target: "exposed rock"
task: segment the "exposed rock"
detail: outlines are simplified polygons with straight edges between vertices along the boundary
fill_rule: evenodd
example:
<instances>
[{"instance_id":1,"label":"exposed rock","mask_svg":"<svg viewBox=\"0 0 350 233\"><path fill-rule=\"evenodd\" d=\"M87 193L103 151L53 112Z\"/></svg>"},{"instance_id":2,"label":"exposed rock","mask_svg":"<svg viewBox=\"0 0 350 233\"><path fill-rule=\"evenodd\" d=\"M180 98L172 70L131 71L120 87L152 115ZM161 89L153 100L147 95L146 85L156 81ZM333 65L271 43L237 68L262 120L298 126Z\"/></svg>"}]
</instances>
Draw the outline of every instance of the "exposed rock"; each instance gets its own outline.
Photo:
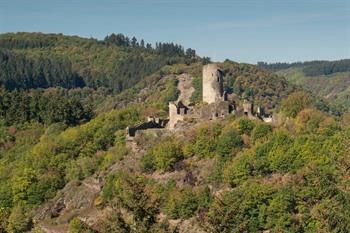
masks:
<instances>
[{"instance_id":1,"label":"exposed rock","mask_svg":"<svg viewBox=\"0 0 350 233\"><path fill-rule=\"evenodd\" d=\"M178 86L177 86L180 92L179 98L177 98L185 104L185 105L189 105L191 101L190 100L192 95L195 90L192 84L193 78L193 77L187 74L182 74L178 76L177 77L178 81Z\"/></svg>"}]
</instances>

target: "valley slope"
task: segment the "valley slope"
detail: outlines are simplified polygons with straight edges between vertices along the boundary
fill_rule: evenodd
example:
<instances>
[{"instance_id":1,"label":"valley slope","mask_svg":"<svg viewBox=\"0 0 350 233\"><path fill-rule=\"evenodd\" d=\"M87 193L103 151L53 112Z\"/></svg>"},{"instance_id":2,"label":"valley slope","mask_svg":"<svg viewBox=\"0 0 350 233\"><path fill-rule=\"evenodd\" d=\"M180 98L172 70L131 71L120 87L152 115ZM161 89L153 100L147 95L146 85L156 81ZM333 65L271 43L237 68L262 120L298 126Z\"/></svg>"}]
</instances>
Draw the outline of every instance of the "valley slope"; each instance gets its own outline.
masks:
<instances>
[{"instance_id":1,"label":"valley slope","mask_svg":"<svg viewBox=\"0 0 350 233\"><path fill-rule=\"evenodd\" d=\"M254 65L226 61L218 64L224 75L224 88L233 98L238 108L246 99L277 115L279 120L275 125L233 114L223 119L207 121L187 121L175 130L157 129L141 131L132 141L126 137L125 127L143 122L150 116L168 118L168 101L175 101L184 94L197 108L206 104L202 102L202 67L210 60L195 56L192 51L184 51L174 44L152 49L128 44L121 35L108 37L103 41L68 36L24 33L1 35L2 68L0 103L0 232L184 232L339 232L346 233L350 227L349 153L350 137L350 116L341 112L336 117L327 102L299 86L290 83L283 77ZM184 77L189 77L185 85L192 91L183 94L183 81ZM78 78L85 85L76 87L72 79Z\"/></svg>"}]
</instances>

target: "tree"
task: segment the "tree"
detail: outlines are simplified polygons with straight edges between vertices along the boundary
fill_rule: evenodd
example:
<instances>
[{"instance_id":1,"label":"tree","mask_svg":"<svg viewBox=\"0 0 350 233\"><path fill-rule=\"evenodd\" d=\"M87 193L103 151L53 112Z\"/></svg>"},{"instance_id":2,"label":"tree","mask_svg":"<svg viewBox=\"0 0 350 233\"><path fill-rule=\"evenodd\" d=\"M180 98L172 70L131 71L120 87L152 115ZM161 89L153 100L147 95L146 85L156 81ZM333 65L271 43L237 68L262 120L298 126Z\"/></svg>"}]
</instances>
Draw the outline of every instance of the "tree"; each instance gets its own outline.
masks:
<instances>
[{"instance_id":1,"label":"tree","mask_svg":"<svg viewBox=\"0 0 350 233\"><path fill-rule=\"evenodd\" d=\"M16 233L20 233L28 231L31 227L31 223L32 225L30 218L26 216L26 212L24 208L21 206L17 206L13 208L10 215L8 219L7 231L10 232Z\"/></svg>"},{"instance_id":2,"label":"tree","mask_svg":"<svg viewBox=\"0 0 350 233\"><path fill-rule=\"evenodd\" d=\"M251 138L252 136L253 141L255 141L259 139L267 137L270 132L272 131L272 127L270 125L266 124L257 124L252 131Z\"/></svg>"},{"instance_id":3,"label":"tree","mask_svg":"<svg viewBox=\"0 0 350 233\"><path fill-rule=\"evenodd\" d=\"M188 58L192 58L196 56L196 51L190 48L188 48L185 53L185 54Z\"/></svg>"},{"instance_id":4,"label":"tree","mask_svg":"<svg viewBox=\"0 0 350 233\"><path fill-rule=\"evenodd\" d=\"M131 44L132 47L137 47L137 39L134 37L132 37Z\"/></svg>"},{"instance_id":5,"label":"tree","mask_svg":"<svg viewBox=\"0 0 350 233\"><path fill-rule=\"evenodd\" d=\"M254 129L255 125L255 123L253 121L246 118L240 118L237 123L237 127L240 134L245 134L250 135L251 131Z\"/></svg>"},{"instance_id":6,"label":"tree","mask_svg":"<svg viewBox=\"0 0 350 233\"><path fill-rule=\"evenodd\" d=\"M153 148L151 153L154 158L154 162L157 169L165 171L171 169L176 162L183 158L182 150L181 149L179 145L170 140L166 140L166 141L160 143Z\"/></svg>"},{"instance_id":7,"label":"tree","mask_svg":"<svg viewBox=\"0 0 350 233\"><path fill-rule=\"evenodd\" d=\"M218 139L217 147L216 148L217 153L221 156L227 156L231 153L233 149L237 149L241 147L243 144L242 138L236 130L232 128L228 128L230 129L224 131L220 136Z\"/></svg>"},{"instance_id":8,"label":"tree","mask_svg":"<svg viewBox=\"0 0 350 233\"><path fill-rule=\"evenodd\" d=\"M312 98L311 98L310 94L307 93L302 91L298 91L291 94L285 99L282 102L281 106L281 110L286 116L295 118L299 112L303 109L310 106L312 102Z\"/></svg>"}]
</instances>

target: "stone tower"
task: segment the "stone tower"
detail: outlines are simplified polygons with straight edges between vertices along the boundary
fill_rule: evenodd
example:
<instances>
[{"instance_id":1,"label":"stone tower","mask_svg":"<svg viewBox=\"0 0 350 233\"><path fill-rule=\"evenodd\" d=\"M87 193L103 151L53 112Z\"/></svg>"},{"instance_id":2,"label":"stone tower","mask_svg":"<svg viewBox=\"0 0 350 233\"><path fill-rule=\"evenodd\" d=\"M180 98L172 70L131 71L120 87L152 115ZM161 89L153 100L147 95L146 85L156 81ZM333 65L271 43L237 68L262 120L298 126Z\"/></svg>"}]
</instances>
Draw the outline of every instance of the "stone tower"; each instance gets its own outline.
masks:
<instances>
[{"instance_id":1,"label":"stone tower","mask_svg":"<svg viewBox=\"0 0 350 233\"><path fill-rule=\"evenodd\" d=\"M202 84L203 98L203 102L205 102L209 104L212 103L223 100L223 77L222 73L218 68L216 64L210 64L203 66L203 77Z\"/></svg>"}]
</instances>

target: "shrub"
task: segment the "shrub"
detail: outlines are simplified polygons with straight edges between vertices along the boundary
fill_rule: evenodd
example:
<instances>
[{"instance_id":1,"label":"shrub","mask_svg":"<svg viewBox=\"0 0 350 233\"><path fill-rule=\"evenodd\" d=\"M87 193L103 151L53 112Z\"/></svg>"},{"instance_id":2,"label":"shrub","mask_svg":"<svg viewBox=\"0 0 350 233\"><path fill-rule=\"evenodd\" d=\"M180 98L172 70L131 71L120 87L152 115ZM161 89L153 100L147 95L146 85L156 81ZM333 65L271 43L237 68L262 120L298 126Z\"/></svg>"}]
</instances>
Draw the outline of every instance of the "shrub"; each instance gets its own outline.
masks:
<instances>
[{"instance_id":1,"label":"shrub","mask_svg":"<svg viewBox=\"0 0 350 233\"><path fill-rule=\"evenodd\" d=\"M272 127L270 125L264 124L257 124L253 130L252 133L251 138L252 136L253 141L255 141L262 138L267 137L268 134L272 131Z\"/></svg>"},{"instance_id":2,"label":"shrub","mask_svg":"<svg viewBox=\"0 0 350 233\"><path fill-rule=\"evenodd\" d=\"M153 155L152 153L148 153L144 155L141 159L140 163L141 169L145 172L151 172L157 169L156 168L156 167Z\"/></svg>"},{"instance_id":3,"label":"shrub","mask_svg":"<svg viewBox=\"0 0 350 233\"><path fill-rule=\"evenodd\" d=\"M232 128L230 128L222 133L218 139L216 150L219 155L225 157L223 156L228 156L232 150L236 148L240 148L243 144L242 138L236 130Z\"/></svg>"},{"instance_id":4,"label":"shrub","mask_svg":"<svg viewBox=\"0 0 350 233\"><path fill-rule=\"evenodd\" d=\"M189 218L194 215L197 210L201 208L208 208L211 202L210 189L206 187L205 188L201 188L195 191L194 192L191 188L187 188L181 191L173 190L170 194L164 208L165 212L172 218L178 219L179 218L185 219Z\"/></svg>"},{"instance_id":5,"label":"shrub","mask_svg":"<svg viewBox=\"0 0 350 233\"><path fill-rule=\"evenodd\" d=\"M239 232L259 232L263 229L263 225L260 220L260 213L262 213L264 205L272 198L273 191L271 187L267 185L264 185L253 182L248 182L232 190L221 193L220 197L216 198L210 207L209 210L206 221L208 224L209 232L220 232L224 233Z\"/></svg>"},{"instance_id":6,"label":"shrub","mask_svg":"<svg viewBox=\"0 0 350 233\"><path fill-rule=\"evenodd\" d=\"M190 97L191 102L196 103L200 103L202 100L202 79L199 77L195 77L194 79L193 77L192 84L195 90L192 94L191 99Z\"/></svg>"},{"instance_id":7,"label":"shrub","mask_svg":"<svg viewBox=\"0 0 350 233\"><path fill-rule=\"evenodd\" d=\"M250 135L250 134L253 129L255 125L255 123L253 121L246 118L240 118L237 123L238 129L240 134L245 134Z\"/></svg>"},{"instance_id":8,"label":"shrub","mask_svg":"<svg viewBox=\"0 0 350 233\"><path fill-rule=\"evenodd\" d=\"M69 232L72 233L92 233L96 232L91 228L84 222L78 219L78 218L74 218L70 221L69 226Z\"/></svg>"},{"instance_id":9,"label":"shrub","mask_svg":"<svg viewBox=\"0 0 350 233\"><path fill-rule=\"evenodd\" d=\"M295 198L292 193L294 192L288 188L284 188L275 194L273 198L269 203L265 211L261 215L266 215L266 223L265 227L268 229L274 229L280 232L284 232L292 227L293 219L292 215L294 211L295 203Z\"/></svg>"},{"instance_id":10,"label":"shrub","mask_svg":"<svg viewBox=\"0 0 350 233\"><path fill-rule=\"evenodd\" d=\"M219 124L215 124L211 125L205 125L199 128L196 133L195 141L193 147L193 151L195 155L202 158L205 157L212 157L215 155L217 144L217 140L220 134L221 134L222 126Z\"/></svg>"},{"instance_id":11,"label":"shrub","mask_svg":"<svg viewBox=\"0 0 350 233\"><path fill-rule=\"evenodd\" d=\"M170 140L166 140L166 141L160 143L155 146L150 152L153 157L156 168L160 170L166 171L172 168L173 165L178 161L183 158L181 147L177 144ZM148 164L151 165L151 159L145 158L148 160Z\"/></svg>"},{"instance_id":12,"label":"shrub","mask_svg":"<svg viewBox=\"0 0 350 233\"><path fill-rule=\"evenodd\" d=\"M288 117L296 117L299 112L303 109L311 105L312 101L311 95L307 93L302 91L298 91L291 94L285 99L282 101L281 106L281 111Z\"/></svg>"},{"instance_id":13,"label":"shrub","mask_svg":"<svg viewBox=\"0 0 350 233\"><path fill-rule=\"evenodd\" d=\"M97 157L80 157L76 160L71 161L70 165L67 166L66 171L66 180L68 181L76 179L81 180L86 177L91 175L94 173L98 166L98 162L96 158Z\"/></svg>"},{"instance_id":14,"label":"shrub","mask_svg":"<svg viewBox=\"0 0 350 233\"><path fill-rule=\"evenodd\" d=\"M253 166L254 154L250 151L245 153L240 154L236 157L230 162L226 164L224 168L223 175L224 182L229 184L233 187L236 186L249 178L253 173L254 168Z\"/></svg>"},{"instance_id":15,"label":"shrub","mask_svg":"<svg viewBox=\"0 0 350 233\"><path fill-rule=\"evenodd\" d=\"M30 218L27 216L26 215L27 212L26 211L22 206L17 206L13 208L10 215L9 214L7 229L8 232L20 233L21 232L26 232L30 230L31 226L32 223Z\"/></svg>"},{"instance_id":16,"label":"shrub","mask_svg":"<svg viewBox=\"0 0 350 233\"><path fill-rule=\"evenodd\" d=\"M133 219L135 224L142 228L147 228L156 222L155 218L159 212L160 197L155 190L151 183L142 176L137 176L123 172L118 172L113 178L113 192L112 194L114 198L115 204L120 206L124 208L133 213Z\"/></svg>"}]
</instances>

